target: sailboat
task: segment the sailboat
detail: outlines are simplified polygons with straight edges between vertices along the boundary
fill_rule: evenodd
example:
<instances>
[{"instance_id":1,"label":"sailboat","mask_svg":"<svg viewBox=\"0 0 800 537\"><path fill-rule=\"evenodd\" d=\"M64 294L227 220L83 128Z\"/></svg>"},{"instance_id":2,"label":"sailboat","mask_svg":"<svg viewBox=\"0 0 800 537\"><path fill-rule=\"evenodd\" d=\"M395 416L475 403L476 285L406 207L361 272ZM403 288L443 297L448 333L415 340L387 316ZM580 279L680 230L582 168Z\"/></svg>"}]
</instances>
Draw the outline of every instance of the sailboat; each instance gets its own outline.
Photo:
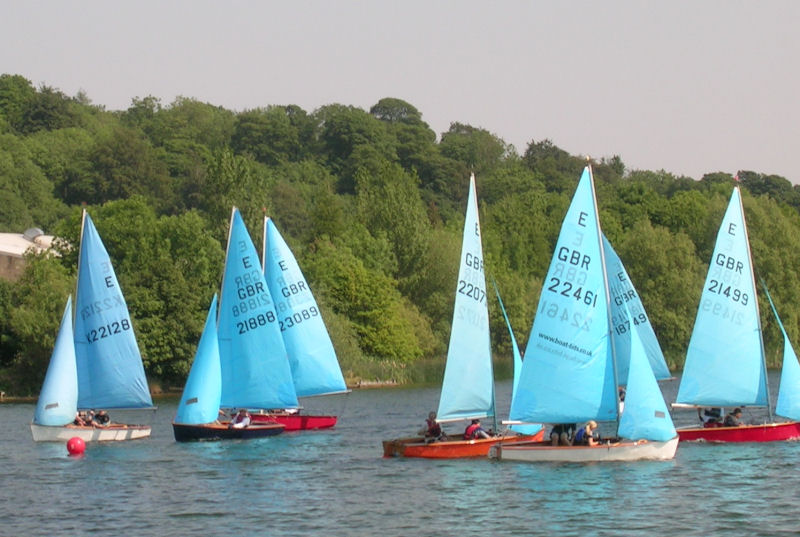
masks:
<instances>
[{"instance_id":1,"label":"sailboat","mask_svg":"<svg viewBox=\"0 0 800 537\"><path fill-rule=\"evenodd\" d=\"M217 311L217 295L215 294L212 301L189 375L186 382L173 424L173 430L176 441L203 440L239 439L257 438L281 433L285 428L281 425L273 422L252 425L240 428L231 427L230 422L218 421L222 391L222 379L219 346L216 323Z\"/></svg>"},{"instance_id":2,"label":"sailboat","mask_svg":"<svg viewBox=\"0 0 800 537\"><path fill-rule=\"evenodd\" d=\"M82 214L82 223L74 322L70 298L67 303L31 428L34 441L64 441L77 436L86 441L119 441L147 437L151 432L150 426L114 423L104 426L78 426L73 424L78 409L133 409L154 408L128 310L107 252L86 210Z\"/></svg>"},{"instance_id":3,"label":"sailboat","mask_svg":"<svg viewBox=\"0 0 800 537\"><path fill-rule=\"evenodd\" d=\"M678 438L637 329L630 331L630 357L625 382L627 389L624 411L619 411L617 370L614 340L612 336L612 312L606 262L595 196L591 166L586 166L563 223L541 294L526 350L518 387L512 400L510 418L511 422L560 424L596 420L616 423L616 438L596 445L554 446L549 442L511 444L499 443L490 451L490 456L501 460L586 462L591 461L620 461L673 458L677 448Z\"/></svg>"},{"instance_id":4,"label":"sailboat","mask_svg":"<svg viewBox=\"0 0 800 537\"><path fill-rule=\"evenodd\" d=\"M271 219L265 216L263 230L262 267L267 284L274 301L283 340L288 354L294 385L298 397L305 397L348 393L347 387L331 340L319 308L307 282L293 254ZM298 412L283 411L252 415L253 421L275 421L285 425L287 431L331 428L337 423L336 415L311 415Z\"/></svg>"},{"instance_id":5,"label":"sailboat","mask_svg":"<svg viewBox=\"0 0 800 537\"><path fill-rule=\"evenodd\" d=\"M496 420L495 411L494 382L489 327L488 309L475 181L473 174L470 183L453 317L447 357L436 422L442 423L490 417ZM544 432L540 430L536 434L524 435L510 432L488 438L464 440L462 434L443 440L427 442L421 436L383 441L384 457L456 458L486 456L491 446L501 441L508 443L541 439Z\"/></svg>"},{"instance_id":6,"label":"sailboat","mask_svg":"<svg viewBox=\"0 0 800 537\"><path fill-rule=\"evenodd\" d=\"M212 373L205 373L207 384L214 384L209 392L207 403L216 402L216 410L235 408L260 411L276 408L298 408L298 403L286 351L281 334L271 295L260 267L258 255L239 211L234 206L231 216L224 271L215 332L218 344L220 380L219 394L216 398L215 369L211 366L201 366ZM173 426L176 440L184 440L231 437L217 433L216 424L205 421L209 416L205 413L195 419L186 419L179 413ZM214 362L214 345L204 340L215 338L207 322L195 360ZM250 425L254 432L248 437L276 434L284 430L284 426L271 422ZM187 391L191 387L188 382L184 392L187 403L197 395ZM187 421L199 421L202 423L183 423ZM212 301L211 314L216 308ZM189 381L194 371L194 364Z\"/></svg>"},{"instance_id":7,"label":"sailboat","mask_svg":"<svg viewBox=\"0 0 800 537\"><path fill-rule=\"evenodd\" d=\"M674 407L766 407L768 416L768 423L735 427L689 427L678 429L681 441L732 442L756 442L777 441L800 438L800 425L797 421L773 422L767 378L767 373L753 265L740 190L735 186L718 233L716 242L688 349L683 373ZM798 384L789 380L797 366L797 360L784 330L784 369L787 373L787 385L781 384L781 396L795 398L800 392ZM780 415L795 420L800 419L800 412L790 406L781 406L775 410Z\"/></svg>"}]
</instances>

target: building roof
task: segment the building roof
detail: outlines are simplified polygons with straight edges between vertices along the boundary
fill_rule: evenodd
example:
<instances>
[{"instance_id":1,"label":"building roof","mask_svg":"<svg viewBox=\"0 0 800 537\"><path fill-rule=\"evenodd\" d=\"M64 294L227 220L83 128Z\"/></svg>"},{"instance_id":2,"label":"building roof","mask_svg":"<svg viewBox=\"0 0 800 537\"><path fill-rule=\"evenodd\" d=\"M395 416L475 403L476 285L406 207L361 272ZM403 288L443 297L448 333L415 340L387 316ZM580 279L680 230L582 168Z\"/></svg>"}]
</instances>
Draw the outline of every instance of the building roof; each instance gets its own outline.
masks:
<instances>
[{"instance_id":1,"label":"building roof","mask_svg":"<svg viewBox=\"0 0 800 537\"><path fill-rule=\"evenodd\" d=\"M35 228L29 228L24 234L12 233L0 233L0 254L4 254L8 256L21 257L32 247L37 253L51 248L54 237L51 235L45 235L41 229Z\"/></svg>"}]
</instances>

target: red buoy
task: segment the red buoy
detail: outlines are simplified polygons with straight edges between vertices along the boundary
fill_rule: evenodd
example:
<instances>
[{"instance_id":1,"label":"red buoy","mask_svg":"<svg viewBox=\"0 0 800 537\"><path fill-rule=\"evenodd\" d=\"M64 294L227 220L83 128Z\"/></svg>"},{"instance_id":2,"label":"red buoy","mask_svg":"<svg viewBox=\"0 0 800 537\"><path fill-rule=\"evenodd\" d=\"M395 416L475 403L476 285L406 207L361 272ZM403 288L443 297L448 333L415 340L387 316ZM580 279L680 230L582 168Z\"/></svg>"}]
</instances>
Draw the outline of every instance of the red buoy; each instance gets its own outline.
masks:
<instances>
[{"instance_id":1,"label":"red buoy","mask_svg":"<svg viewBox=\"0 0 800 537\"><path fill-rule=\"evenodd\" d=\"M74 456L83 454L85 450L85 444L84 440L79 437L73 437L68 440L66 446L68 451L70 455Z\"/></svg>"}]
</instances>

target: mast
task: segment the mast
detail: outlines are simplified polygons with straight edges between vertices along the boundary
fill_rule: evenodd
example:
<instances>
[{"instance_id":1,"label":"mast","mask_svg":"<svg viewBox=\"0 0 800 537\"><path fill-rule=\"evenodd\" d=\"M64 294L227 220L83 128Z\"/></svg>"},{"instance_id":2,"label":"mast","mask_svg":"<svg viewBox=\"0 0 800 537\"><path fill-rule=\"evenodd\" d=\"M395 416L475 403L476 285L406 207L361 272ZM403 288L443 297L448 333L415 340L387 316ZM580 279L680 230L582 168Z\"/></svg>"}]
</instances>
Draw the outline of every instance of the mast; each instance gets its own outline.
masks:
<instances>
[{"instance_id":1,"label":"mast","mask_svg":"<svg viewBox=\"0 0 800 537\"><path fill-rule=\"evenodd\" d=\"M763 331L761 323L760 312L757 297L757 290L754 271L754 265L751 252L747 227L743 206L741 191L738 186L733 186L738 194L741 217L744 229L745 241L749 263L751 268L751 283L754 295L754 301L758 326L763 384L766 393L768 418L771 423L773 420L766 364L766 357L763 339Z\"/></svg>"},{"instance_id":2,"label":"mast","mask_svg":"<svg viewBox=\"0 0 800 537\"><path fill-rule=\"evenodd\" d=\"M79 281L81 270L81 261L83 245L83 240L85 221L87 213L85 206L82 210L81 223L81 227L79 237L79 247L78 256L77 273L75 289L75 302L70 313L72 318L73 323L74 323L77 310L78 291Z\"/></svg>"},{"instance_id":3,"label":"mast","mask_svg":"<svg viewBox=\"0 0 800 537\"><path fill-rule=\"evenodd\" d=\"M601 263L606 303L606 312L608 323L608 337L610 342L616 404L616 429L618 432L620 423L619 400L619 384L617 376L616 351L615 343L613 335L613 322L610 304L611 304L610 292L605 259L604 247L602 237L602 231L600 226L599 211L591 164L589 162L588 167L592 192L592 200L594 205L597 231L597 237L601 259Z\"/></svg>"},{"instance_id":4,"label":"mast","mask_svg":"<svg viewBox=\"0 0 800 537\"><path fill-rule=\"evenodd\" d=\"M225 281L225 273L227 270L227 261L231 245L231 239L233 227L234 217L237 208L233 205L232 209L229 223L229 227L227 240L225 256L225 260L222 277L220 288L219 303L217 310L217 317L216 322L218 328L219 322L220 313L222 310L222 298L223 300L222 286Z\"/></svg>"}]
</instances>

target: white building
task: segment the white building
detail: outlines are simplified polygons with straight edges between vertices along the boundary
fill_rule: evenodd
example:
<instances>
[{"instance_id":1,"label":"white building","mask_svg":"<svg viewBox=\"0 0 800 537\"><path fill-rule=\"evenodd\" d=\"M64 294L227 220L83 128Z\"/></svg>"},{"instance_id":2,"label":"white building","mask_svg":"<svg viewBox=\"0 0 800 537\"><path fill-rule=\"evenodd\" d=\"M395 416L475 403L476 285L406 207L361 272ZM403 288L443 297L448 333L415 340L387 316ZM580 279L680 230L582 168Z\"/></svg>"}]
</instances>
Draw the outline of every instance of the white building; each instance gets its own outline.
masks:
<instances>
[{"instance_id":1,"label":"white building","mask_svg":"<svg viewBox=\"0 0 800 537\"><path fill-rule=\"evenodd\" d=\"M51 248L54 237L50 235L46 235L40 228L29 228L24 234L8 233L0 233L0 278L12 281L16 280L22 275L25 265L24 254L32 249L36 254Z\"/></svg>"}]
</instances>

